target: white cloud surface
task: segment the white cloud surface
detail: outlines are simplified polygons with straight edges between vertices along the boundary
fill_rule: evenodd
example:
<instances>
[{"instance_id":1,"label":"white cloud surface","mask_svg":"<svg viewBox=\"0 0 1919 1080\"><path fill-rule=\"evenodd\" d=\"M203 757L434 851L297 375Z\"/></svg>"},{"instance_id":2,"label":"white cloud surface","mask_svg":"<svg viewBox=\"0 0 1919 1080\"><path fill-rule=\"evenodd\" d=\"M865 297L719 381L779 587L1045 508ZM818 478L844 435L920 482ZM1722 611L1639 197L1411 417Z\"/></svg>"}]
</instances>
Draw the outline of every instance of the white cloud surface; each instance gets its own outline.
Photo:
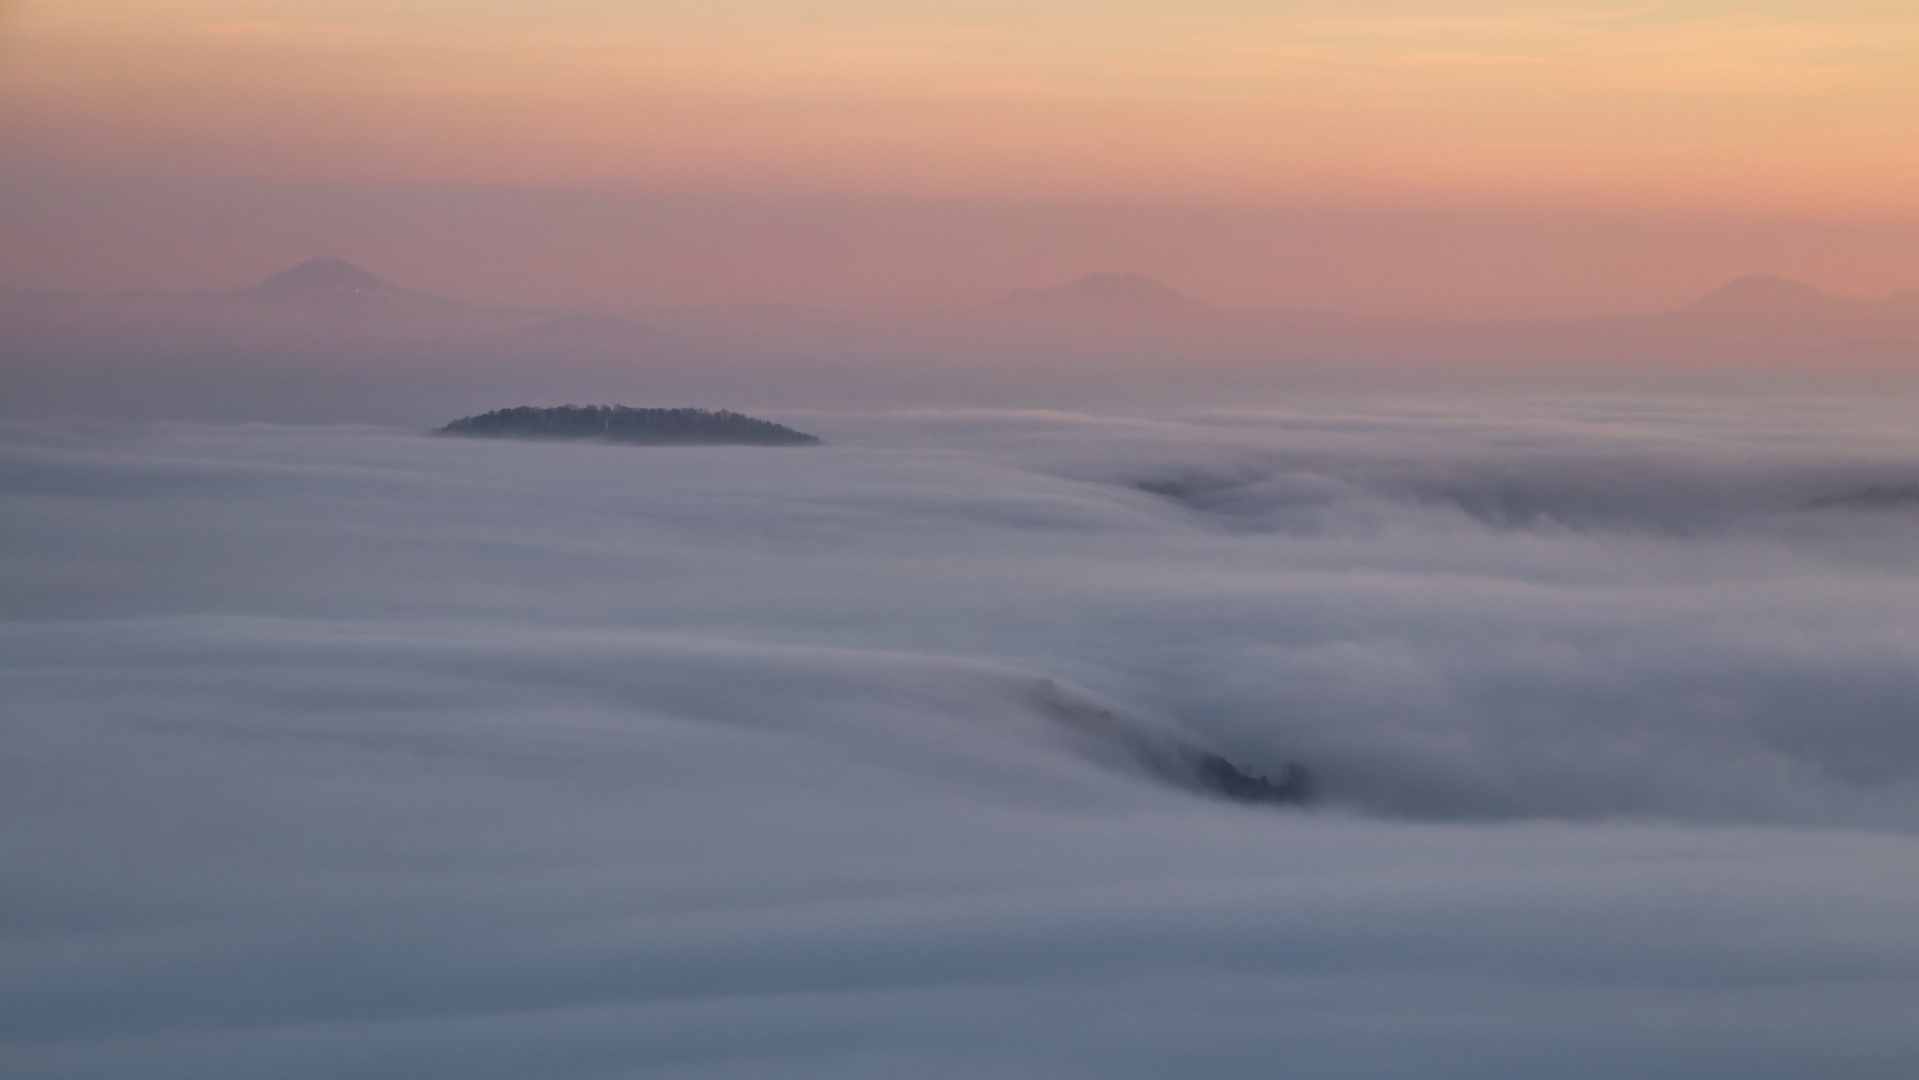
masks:
<instances>
[{"instance_id":1,"label":"white cloud surface","mask_svg":"<svg viewBox=\"0 0 1919 1080\"><path fill-rule=\"evenodd\" d=\"M1110 1077L1269 1073L1298 1077L1896 1077L1919 1057L1910 1004L1919 988L1919 545L1919 511L1898 493L1919 478L1910 410L1895 404L1718 405L1626 401L1120 420L1060 414L956 412L776 416L827 438L824 448L633 448L438 439L377 427L15 425L0 437L5 722L0 1062L30 1077ZM1155 756L1179 741L1258 773L1306 764L1321 798L1309 809L1242 805L1177 784Z\"/></svg>"}]
</instances>

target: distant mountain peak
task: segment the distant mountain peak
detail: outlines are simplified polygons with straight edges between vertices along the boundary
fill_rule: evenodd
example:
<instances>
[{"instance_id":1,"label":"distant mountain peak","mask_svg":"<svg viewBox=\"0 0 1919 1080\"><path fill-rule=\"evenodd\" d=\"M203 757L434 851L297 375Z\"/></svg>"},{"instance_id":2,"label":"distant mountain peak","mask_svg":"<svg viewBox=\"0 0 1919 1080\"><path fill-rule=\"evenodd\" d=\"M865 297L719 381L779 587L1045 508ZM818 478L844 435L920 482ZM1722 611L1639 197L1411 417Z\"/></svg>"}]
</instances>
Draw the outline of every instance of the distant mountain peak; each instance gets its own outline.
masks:
<instances>
[{"instance_id":1,"label":"distant mountain peak","mask_svg":"<svg viewBox=\"0 0 1919 1080\"><path fill-rule=\"evenodd\" d=\"M1004 309L1052 315L1085 317L1156 318L1190 315L1214 310L1210 306L1144 274L1134 273L1100 272L1088 275L1068 284L1048 289L1019 289L1007 296L999 305Z\"/></svg>"},{"instance_id":2,"label":"distant mountain peak","mask_svg":"<svg viewBox=\"0 0 1919 1080\"><path fill-rule=\"evenodd\" d=\"M270 277L255 288L235 294L261 301L278 310L303 312L331 318L391 318L448 317L475 310L472 305L402 288L340 258L316 257Z\"/></svg>"},{"instance_id":3,"label":"distant mountain peak","mask_svg":"<svg viewBox=\"0 0 1919 1080\"><path fill-rule=\"evenodd\" d=\"M1767 334L1789 333L1867 333L1889 318L1899 318L1899 306L1865 299L1830 296L1808 285L1767 274L1754 274L1736 278L1677 312L1680 317L1698 328Z\"/></svg>"},{"instance_id":4,"label":"distant mountain peak","mask_svg":"<svg viewBox=\"0 0 1919 1080\"><path fill-rule=\"evenodd\" d=\"M391 290L395 287L383 279L342 259L331 257L315 257L268 278L258 287L262 293L281 296L336 296L367 295Z\"/></svg>"},{"instance_id":5,"label":"distant mountain peak","mask_svg":"<svg viewBox=\"0 0 1919 1080\"><path fill-rule=\"evenodd\" d=\"M1694 312L1761 315L1800 314L1824 312L1843 302L1805 284L1768 274L1752 274L1736 278L1689 305L1685 310Z\"/></svg>"}]
</instances>

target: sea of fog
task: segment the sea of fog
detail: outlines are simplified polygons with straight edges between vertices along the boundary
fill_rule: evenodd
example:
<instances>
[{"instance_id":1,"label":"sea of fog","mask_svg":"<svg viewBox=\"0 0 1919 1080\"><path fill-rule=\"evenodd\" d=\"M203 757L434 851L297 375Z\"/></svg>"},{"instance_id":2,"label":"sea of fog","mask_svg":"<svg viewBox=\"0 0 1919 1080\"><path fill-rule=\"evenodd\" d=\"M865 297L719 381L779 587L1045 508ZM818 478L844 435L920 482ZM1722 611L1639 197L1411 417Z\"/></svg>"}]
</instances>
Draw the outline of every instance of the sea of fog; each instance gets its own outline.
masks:
<instances>
[{"instance_id":1,"label":"sea of fog","mask_svg":"<svg viewBox=\"0 0 1919 1080\"><path fill-rule=\"evenodd\" d=\"M445 438L388 427L16 422L0 433L0 1074L28 1079L1085 1078L1281 1076L1297 1080L1909 1078L1919 1059L1919 407L1899 402L1716 403L1623 399L1325 409L1144 419L991 411L764 414L824 438L819 448L640 447ZM1179 769L1210 754L1255 777L1310 776L1306 806L1238 803Z\"/></svg>"}]
</instances>

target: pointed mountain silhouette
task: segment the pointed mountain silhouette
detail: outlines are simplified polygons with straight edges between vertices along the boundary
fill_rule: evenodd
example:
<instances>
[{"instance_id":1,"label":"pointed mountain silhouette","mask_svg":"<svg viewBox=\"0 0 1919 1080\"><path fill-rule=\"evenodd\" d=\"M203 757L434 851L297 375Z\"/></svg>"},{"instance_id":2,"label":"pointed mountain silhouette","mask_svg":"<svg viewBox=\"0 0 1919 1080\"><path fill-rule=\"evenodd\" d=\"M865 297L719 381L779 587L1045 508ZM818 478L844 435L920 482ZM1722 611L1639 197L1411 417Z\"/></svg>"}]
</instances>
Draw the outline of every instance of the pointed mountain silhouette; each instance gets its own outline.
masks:
<instances>
[{"instance_id":1,"label":"pointed mountain silhouette","mask_svg":"<svg viewBox=\"0 0 1919 1080\"><path fill-rule=\"evenodd\" d=\"M316 257L270 277L257 286L234 295L252 301L263 301L279 307L339 315L376 314L403 316L447 315L477 310L479 306L402 288L340 258Z\"/></svg>"},{"instance_id":2,"label":"pointed mountain silhouette","mask_svg":"<svg viewBox=\"0 0 1919 1080\"><path fill-rule=\"evenodd\" d=\"M293 296L331 296L366 295L395 290L394 286L371 273L341 259L329 257L314 257L292 268L273 275L257 287L259 292L268 295Z\"/></svg>"},{"instance_id":3,"label":"pointed mountain silhouette","mask_svg":"<svg viewBox=\"0 0 1919 1080\"><path fill-rule=\"evenodd\" d=\"M1066 285L1041 290L1021 289L1008 295L998 305L1001 310L1046 316L1084 319L1157 320L1190 317L1216 311L1210 306L1142 273L1093 273Z\"/></svg>"},{"instance_id":4,"label":"pointed mountain silhouette","mask_svg":"<svg viewBox=\"0 0 1919 1080\"><path fill-rule=\"evenodd\" d=\"M1738 277L1686 306L1685 310L1699 312L1722 312L1744 314L1768 314L1780 312L1812 312L1824 309L1833 299L1810 286L1768 274L1753 274Z\"/></svg>"},{"instance_id":5,"label":"pointed mountain silhouette","mask_svg":"<svg viewBox=\"0 0 1919 1080\"><path fill-rule=\"evenodd\" d=\"M1770 323L1791 322L1828 322L1869 316L1880 310L1880 305L1868 300L1833 297L1805 284L1766 274L1753 274L1737 278L1680 310L1681 315L1714 321L1744 321Z\"/></svg>"}]
</instances>

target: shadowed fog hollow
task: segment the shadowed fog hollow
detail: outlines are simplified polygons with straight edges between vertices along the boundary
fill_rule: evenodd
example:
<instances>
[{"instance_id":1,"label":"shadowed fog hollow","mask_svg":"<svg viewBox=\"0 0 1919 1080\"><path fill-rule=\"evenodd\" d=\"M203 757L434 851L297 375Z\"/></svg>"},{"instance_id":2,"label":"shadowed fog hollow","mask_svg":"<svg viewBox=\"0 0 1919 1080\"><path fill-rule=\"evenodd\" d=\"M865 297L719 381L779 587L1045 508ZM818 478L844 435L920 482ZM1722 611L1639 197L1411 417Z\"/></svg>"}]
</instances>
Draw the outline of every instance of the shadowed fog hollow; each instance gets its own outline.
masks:
<instances>
[{"instance_id":1,"label":"shadowed fog hollow","mask_svg":"<svg viewBox=\"0 0 1919 1080\"><path fill-rule=\"evenodd\" d=\"M1909 407L1824 402L1739 406L1646 401L1142 420L988 411L774 416L825 441L808 449L435 438L377 427L13 424L0 431L6 754L0 756L7 914L0 946L0 1061L17 1077L150 1077L1149 1077L1282 1071L1290 1077L1895 1077L1919 1055L1909 1005L1919 988L1919 498L1919 440Z\"/></svg>"}]
</instances>

